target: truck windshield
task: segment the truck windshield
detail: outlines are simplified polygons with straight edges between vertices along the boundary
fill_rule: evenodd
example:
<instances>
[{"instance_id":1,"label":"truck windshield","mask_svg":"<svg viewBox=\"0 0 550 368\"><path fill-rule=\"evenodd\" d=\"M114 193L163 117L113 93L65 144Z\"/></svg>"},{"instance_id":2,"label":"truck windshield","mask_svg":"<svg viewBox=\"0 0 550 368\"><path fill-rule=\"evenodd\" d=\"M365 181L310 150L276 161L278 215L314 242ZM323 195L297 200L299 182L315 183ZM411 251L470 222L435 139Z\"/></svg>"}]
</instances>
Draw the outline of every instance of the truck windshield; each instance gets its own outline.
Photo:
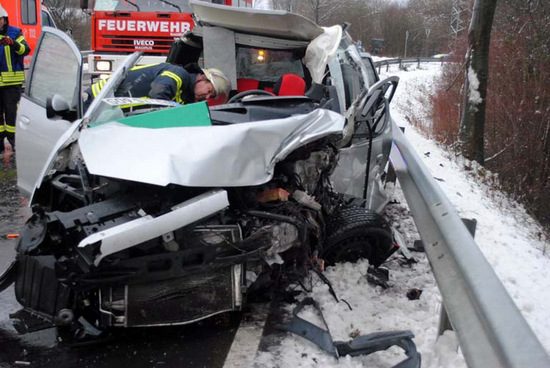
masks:
<instances>
[{"instance_id":1,"label":"truck windshield","mask_svg":"<svg viewBox=\"0 0 550 368\"><path fill-rule=\"evenodd\" d=\"M190 13L192 12L188 4L188 0L96 0L95 3L94 10L99 11L124 11L126 12L131 11L154 12L175 12Z\"/></svg>"}]
</instances>

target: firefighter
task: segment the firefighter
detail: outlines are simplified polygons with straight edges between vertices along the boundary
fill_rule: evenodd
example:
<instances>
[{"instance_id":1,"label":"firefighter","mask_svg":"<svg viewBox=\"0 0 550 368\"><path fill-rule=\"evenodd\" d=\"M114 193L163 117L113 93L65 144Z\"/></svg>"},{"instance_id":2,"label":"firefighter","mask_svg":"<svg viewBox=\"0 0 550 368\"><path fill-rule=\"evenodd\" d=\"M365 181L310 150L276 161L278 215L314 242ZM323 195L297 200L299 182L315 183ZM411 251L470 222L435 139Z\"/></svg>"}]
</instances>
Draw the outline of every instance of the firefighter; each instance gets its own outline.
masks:
<instances>
[{"instance_id":1,"label":"firefighter","mask_svg":"<svg viewBox=\"0 0 550 368\"><path fill-rule=\"evenodd\" d=\"M116 97L141 97L176 101L180 103L191 103L197 101L211 100L217 104L226 103L230 90L230 83L227 77L218 69L199 69L199 73L191 73L180 66L167 63L161 63L134 67L129 72L115 93ZM107 80L101 80L86 90L84 98L85 111L107 82Z\"/></svg>"},{"instance_id":2,"label":"firefighter","mask_svg":"<svg viewBox=\"0 0 550 368\"><path fill-rule=\"evenodd\" d=\"M21 97L22 84L24 81L24 56L29 55L30 49L20 29L9 25L7 12L0 3L0 154L5 151L4 138L8 139L13 151L15 151L15 126L18 104Z\"/></svg>"}]
</instances>

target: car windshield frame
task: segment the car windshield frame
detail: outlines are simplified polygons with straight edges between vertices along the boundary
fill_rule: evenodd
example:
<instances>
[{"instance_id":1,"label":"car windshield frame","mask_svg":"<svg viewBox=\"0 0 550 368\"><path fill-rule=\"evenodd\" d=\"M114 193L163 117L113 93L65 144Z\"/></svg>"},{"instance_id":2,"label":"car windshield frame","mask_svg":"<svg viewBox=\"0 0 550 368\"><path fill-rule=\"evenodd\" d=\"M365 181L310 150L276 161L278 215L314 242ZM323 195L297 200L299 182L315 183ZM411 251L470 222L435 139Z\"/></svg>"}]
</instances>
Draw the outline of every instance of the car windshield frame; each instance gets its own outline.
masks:
<instances>
[{"instance_id":1,"label":"car windshield frame","mask_svg":"<svg viewBox=\"0 0 550 368\"><path fill-rule=\"evenodd\" d=\"M107 103L104 99L115 97L115 92L123 81L129 71L137 64L143 53L139 52L134 52L126 57L122 64L111 76L96 98L94 100L86 112L82 120L85 125L95 124L122 117L122 110L120 106Z\"/></svg>"}]
</instances>

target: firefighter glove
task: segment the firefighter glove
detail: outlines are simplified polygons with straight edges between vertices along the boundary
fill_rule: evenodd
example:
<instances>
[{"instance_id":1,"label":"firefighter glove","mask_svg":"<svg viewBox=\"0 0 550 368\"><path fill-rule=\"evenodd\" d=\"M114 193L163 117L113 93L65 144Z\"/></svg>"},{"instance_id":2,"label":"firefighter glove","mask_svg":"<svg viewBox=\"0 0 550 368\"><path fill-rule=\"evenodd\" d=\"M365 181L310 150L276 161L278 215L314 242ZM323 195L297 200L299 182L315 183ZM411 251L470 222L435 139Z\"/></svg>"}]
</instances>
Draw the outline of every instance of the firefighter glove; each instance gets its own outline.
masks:
<instances>
[{"instance_id":1,"label":"firefighter glove","mask_svg":"<svg viewBox=\"0 0 550 368\"><path fill-rule=\"evenodd\" d=\"M14 40L11 38L7 36L0 40L0 44L9 46L13 46L14 44Z\"/></svg>"}]
</instances>

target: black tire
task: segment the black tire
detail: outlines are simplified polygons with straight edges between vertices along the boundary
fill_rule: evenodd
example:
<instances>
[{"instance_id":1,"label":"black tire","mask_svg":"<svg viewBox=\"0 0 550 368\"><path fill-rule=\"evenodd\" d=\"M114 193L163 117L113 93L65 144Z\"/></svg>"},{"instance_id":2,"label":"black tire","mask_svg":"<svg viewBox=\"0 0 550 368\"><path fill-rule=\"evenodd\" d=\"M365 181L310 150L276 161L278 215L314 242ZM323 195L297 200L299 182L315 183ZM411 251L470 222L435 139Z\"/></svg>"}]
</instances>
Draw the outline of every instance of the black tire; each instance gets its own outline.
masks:
<instances>
[{"instance_id":1,"label":"black tire","mask_svg":"<svg viewBox=\"0 0 550 368\"><path fill-rule=\"evenodd\" d=\"M350 206L341 209L328 219L326 236L323 249L321 256L329 266L341 262L355 262L361 258L367 258L370 264L376 267L380 266L396 249L393 244L393 240L391 228L381 215L363 208Z\"/></svg>"}]
</instances>

